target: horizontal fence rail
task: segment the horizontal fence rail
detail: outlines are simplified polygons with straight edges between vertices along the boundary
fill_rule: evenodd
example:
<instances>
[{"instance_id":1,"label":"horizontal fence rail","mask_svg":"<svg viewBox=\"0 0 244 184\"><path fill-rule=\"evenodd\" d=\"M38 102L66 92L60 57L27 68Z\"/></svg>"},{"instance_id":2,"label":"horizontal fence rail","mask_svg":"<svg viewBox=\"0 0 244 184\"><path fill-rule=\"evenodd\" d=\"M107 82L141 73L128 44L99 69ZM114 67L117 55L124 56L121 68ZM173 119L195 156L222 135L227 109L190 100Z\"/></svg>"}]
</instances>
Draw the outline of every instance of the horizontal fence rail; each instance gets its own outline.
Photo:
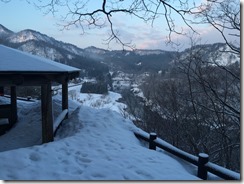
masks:
<instances>
[{"instance_id":1,"label":"horizontal fence rail","mask_svg":"<svg viewBox=\"0 0 244 184\"><path fill-rule=\"evenodd\" d=\"M25 101L30 102L35 102L34 98L33 100L31 96L26 96L28 97L17 97L17 100ZM9 95L1 95L6 98L11 98L11 96Z\"/></svg>"},{"instance_id":2,"label":"horizontal fence rail","mask_svg":"<svg viewBox=\"0 0 244 184\"><path fill-rule=\"evenodd\" d=\"M229 180L240 180L240 174L236 172L230 170L222 167L216 164L209 162L208 161L205 166L208 171L224 179Z\"/></svg>"},{"instance_id":3,"label":"horizontal fence rail","mask_svg":"<svg viewBox=\"0 0 244 184\"><path fill-rule=\"evenodd\" d=\"M223 179L228 180L240 180L240 174L238 173L225 168L217 165L208 161L208 155L203 153L199 153L198 157L181 150L161 139L157 138L157 135L154 133L150 133L150 134L143 131L139 131L141 132L134 132L134 133L136 137L145 141L149 143L149 149L157 150L156 149L156 147L158 147L192 164L197 166L198 167L198 171L197 176L203 180L207 180L207 173L209 172Z\"/></svg>"}]
</instances>

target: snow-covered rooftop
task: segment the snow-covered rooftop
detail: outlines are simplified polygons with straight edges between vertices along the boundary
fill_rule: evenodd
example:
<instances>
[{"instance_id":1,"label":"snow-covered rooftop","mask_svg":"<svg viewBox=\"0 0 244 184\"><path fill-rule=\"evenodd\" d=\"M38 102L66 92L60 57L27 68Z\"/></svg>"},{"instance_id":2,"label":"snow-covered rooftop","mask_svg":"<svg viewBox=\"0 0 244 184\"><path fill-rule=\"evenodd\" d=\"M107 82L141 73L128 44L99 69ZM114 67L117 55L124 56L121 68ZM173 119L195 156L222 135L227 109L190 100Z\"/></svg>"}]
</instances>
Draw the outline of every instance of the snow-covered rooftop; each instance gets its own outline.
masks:
<instances>
[{"instance_id":1,"label":"snow-covered rooftop","mask_svg":"<svg viewBox=\"0 0 244 184\"><path fill-rule=\"evenodd\" d=\"M81 70L80 69L62 64L48 59L37 56L36 56L14 49L1 45L0 46L0 73L13 73L11 72L18 73L18 72L25 73L67 73L78 72Z\"/></svg>"}]
</instances>

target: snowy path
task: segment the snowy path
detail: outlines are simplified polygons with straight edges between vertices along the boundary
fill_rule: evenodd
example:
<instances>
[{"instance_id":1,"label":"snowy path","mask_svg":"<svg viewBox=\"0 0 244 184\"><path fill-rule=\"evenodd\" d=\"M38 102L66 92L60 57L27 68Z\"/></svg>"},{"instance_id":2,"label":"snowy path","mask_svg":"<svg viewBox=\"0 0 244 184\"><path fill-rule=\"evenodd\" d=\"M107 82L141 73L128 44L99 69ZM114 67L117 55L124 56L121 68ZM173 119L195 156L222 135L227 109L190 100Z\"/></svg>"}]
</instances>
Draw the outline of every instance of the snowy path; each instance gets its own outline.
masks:
<instances>
[{"instance_id":1,"label":"snowy path","mask_svg":"<svg viewBox=\"0 0 244 184\"><path fill-rule=\"evenodd\" d=\"M110 109L95 109L90 107L82 106L76 109L77 103L72 103L73 113L68 120L64 121L63 125L58 132L54 142L46 144L12 150L10 151L0 152L0 179L5 180L198 180L198 178L186 170L183 164L168 155L161 152L150 150L143 145L134 135L132 130L138 128L133 125L131 121L125 119L118 113ZM32 106L26 106L25 112L29 111L37 104L33 103Z\"/></svg>"},{"instance_id":2,"label":"snowy path","mask_svg":"<svg viewBox=\"0 0 244 184\"><path fill-rule=\"evenodd\" d=\"M19 101L19 99L17 103L18 105L18 121L15 125L8 133L1 136L0 137L0 152L15 149L22 147L27 147L41 144L41 109L41 105L40 101L33 102L29 102ZM61 111L61 99L54 97L53 103L54 117L58 117L57 116ZM70 113L74 113L73 112L77 107L77 105L76 105L70 101L71 105L69 109ZM8 98L2 98L4 97L0 98L0 103L7 104L5 103L10 103Z\"/></svg>"}]
</instances>

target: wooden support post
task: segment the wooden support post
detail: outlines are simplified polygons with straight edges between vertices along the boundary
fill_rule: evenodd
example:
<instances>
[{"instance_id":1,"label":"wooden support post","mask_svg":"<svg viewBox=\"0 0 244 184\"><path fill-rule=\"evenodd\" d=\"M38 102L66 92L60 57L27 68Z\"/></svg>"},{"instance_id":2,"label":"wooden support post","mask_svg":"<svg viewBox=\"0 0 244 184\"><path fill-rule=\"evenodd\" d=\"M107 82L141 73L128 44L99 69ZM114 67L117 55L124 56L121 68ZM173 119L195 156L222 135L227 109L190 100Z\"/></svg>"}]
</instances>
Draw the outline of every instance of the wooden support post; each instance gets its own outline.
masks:
<instances>
[{"instance_id":1,"label":"wooden support post","mask_svg":"<svg viewBox=\"0 0 244 184\"><path fill-rule=\"evenodd\" d=\"M150 133L149 142L149 149L156 150L156 143L155 145L154 141L157 137L157 134L155 133Z\"/></svg>"},{"instance_id":2,"label":"wooden support post","mask_svg":"<svg viewBox=\"0 0 244 184\"><path fill-rule=\"evenodd\" d=\"M65 82L62 83L62 110L65 111L63 110L68 109L68 82L66 79ZM68 117L68 112L65 117L66 120Z\"/></svg>"},{"instance_id":3,"label":"wooden support post","mask_svg":"<svg viewBox=\"0 0 244 184\"><path fill-rule=\"evenodd\" d=\"M2 86L0 86L0 96L4 96L4 87Z\"/></svg>"},{"instance_id":4,"label":"wooden support post","mask_svg":"<svg viewBox=\"0 0 244 184\"><path fill-rule=\"evenodd\" d=\"M11 93L10 91L11 95L11 113L10 120L10 124L13 124L17 122L17 97L16 90L16 86L11 86Z\"/></svg>"},{"instance_id":5,"label":"wooden support post","mask_svg":"<svg viewBox=\"0 0 244 184\"><path fill-rule=\"evenodd\" d=\"M47 83L49 84L42 85L41 88L41 97L42 115L42 143L45 143L53 141L53 122L52 105L52 98L51 83Z\"/></svg>"},{"instance_id":6,"label":"wooden support post","mask_svg":"<svg viewBox=\"0 0 244 184\"><path fill-rule=\"evenodd\" d=\"M208 155L204 153L200 153L198 159L198 177L204 180L207 180L207 169L205 168L205 164L208 163L209 157Z\"/></svg>"}]
</instances>

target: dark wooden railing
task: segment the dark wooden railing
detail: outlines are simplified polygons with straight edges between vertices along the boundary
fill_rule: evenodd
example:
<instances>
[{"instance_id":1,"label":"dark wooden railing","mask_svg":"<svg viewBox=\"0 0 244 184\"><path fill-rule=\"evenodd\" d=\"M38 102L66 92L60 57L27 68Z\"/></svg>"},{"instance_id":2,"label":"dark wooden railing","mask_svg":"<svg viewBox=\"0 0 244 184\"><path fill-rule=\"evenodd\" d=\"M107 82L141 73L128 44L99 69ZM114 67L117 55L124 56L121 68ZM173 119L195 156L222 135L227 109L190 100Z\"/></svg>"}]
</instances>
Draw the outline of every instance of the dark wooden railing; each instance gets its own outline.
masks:
<instances>
[{"instance_id":1,"label":"dark wooden railing","mask_svg":"<svg viewBox=\"0 0 244 184\"><path fill-rule=\"evenodd\" d=\"M28 97L16 97L17 100L25 101L30 102L35 102L35 99L31 99L33 98L30 96L26 96ZM9 95L3 95L3 97L7 98L11 98L11 96Z\"/></svg>"},{"instance_id":2,"label":"dark wooden railing","mask_svg":"<svg viewBox=\"0 0 244 184\"><path fill-rule=\"evenodd\" d=\"M149 143L149 149L156 150L156 146L182 159L198 167L198 171L197 176L203 180L207 180L208 172L209 172L223 179L228 180L240 180L240 174L238 173L225 168L217 165L208 161L209 158L207 154L203 153L199 153L198 157L190 154L177 148L174 146L166 142L161 139L157 138L157 135L154 133L150 133L150 134L143 131L137 131L139 132L134 132L134 133L136 137L145 141Z\"/></svg>"},{"instance_id":3,"label":"dark wooden railing","mask_svg":"<svg viewBox=\"0 0 244 184\"><path fill-rule=\"evenodd\" d=\"M8 123L0 124L0 135L2 135L7 131L14 125L15 121L14 122L15 116L16 115L11 112L11 104L1 104L0 107L0 119L6 119L6 122Z\"/></svg>"},{"instance_id":4,"label":"dark wooden railing","mask_svg":"<svg viewBox=\"0 0 244 184\"><path fill-rule=\"evenodd\" d=\"M11 116L11 104L1 104L0 107L0 118L10 118Z\"/></svg>"}]
</instances>

